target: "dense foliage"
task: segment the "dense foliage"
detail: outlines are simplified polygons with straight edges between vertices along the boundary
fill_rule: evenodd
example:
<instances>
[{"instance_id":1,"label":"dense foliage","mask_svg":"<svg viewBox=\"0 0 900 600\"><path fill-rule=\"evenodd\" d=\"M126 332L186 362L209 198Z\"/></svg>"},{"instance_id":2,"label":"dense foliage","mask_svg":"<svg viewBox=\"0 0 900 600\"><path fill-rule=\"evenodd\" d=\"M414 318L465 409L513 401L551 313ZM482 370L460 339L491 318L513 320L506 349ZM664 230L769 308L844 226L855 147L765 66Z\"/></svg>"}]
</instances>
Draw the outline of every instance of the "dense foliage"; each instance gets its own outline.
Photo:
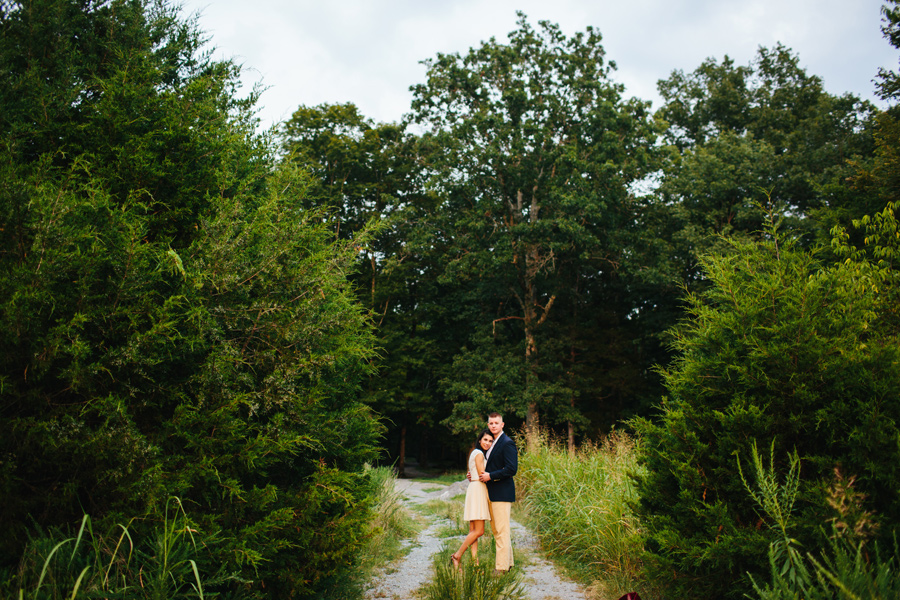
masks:
<instances>
[{"instance_id":1,"label":"dense foliage","mask_svg":"<svg viewBox=\"0 0 900 600\"><path fill-rule=\"evenodd\" d=\"M148 524L159 517L171 495L180 498L199 535L217 539L203 558L214 573L223 564L232 579L223 585L251 596L311 594L349 566L366 533L369 487L361 467L375 456L378 428L368 409L354 400L372 357L373 334L344 277L357 253L350 244L336 244L318 216L300 206L309 179L288 167L277 168L266 138L256 135L252 109L255 98L237 99L237 67L202 54L200 33L166 4L132 0L97 1L37 0L3 4L0 14L0 228L4 232L0 248L0 383L3 387L0 426L0 523L3 565L14 565L32 528L80 521L83 510L105 525L138 517Z\"/></svg>"},{"instance_id":2,"label":"dense foliage","mask_svg":"<svg viewBox=\"0 0 900 600\"><path fill-rule=\"evenodd\" d=\"M376 124L364 118L353 104L300 107L281 128L281 139L286 161L299 166L311 174L314 180L304 199L308 206L326 210L328 221L338 239L353 238L360 230L373 225L376 230L370 242L360 248L356 269L349 277L357 289L360 302L372 312L379 346L378 375L369 378L362 399L391 423L388 444L398 446L396 467L404 473L406 440L442 440L444 447L456 445L447 430L437 428L438 421L450 410L437 392L437 381L447 374L454 353L465 339L465 329L453 320L460 318L446 306L450 287L438 281L443 258L432 250L429 228L423 226L435 209L435 198L424 190L425 168L421 159L419 139L399 124ZM419 443L418 457L425 463L428 443Z\"/></svg>"},{"instance_id":3,"label":"dense foliage","mask_svg":"<svg viewBox=\"0 0 900 600\"><path fill-rule=\"evenodd\" d=\"M586 315L585 305L608 301L612 312L624 309L609 301L617 292L617 270L634 208L629 186L653 169L653 131L645 102L623 99L623 89L609 78L615 64L606 60L599 32L591 28L567 38L557 26L543 21L534 29L520 12L518 26L505 45L490 39L465 55L441 54L427 62L427 81L413 88L412 120L425 128L423 143L430 172L430 186L442 200L429 224L437 248L444 258L441 277L463 291L459 299L468 306L470 339L454 359L454 371L444 380L444 390L456 403L447 424L457 431L473 429L483 412L493 407L523 419L529 431L543 414L549 423L584 423L578 399L593 384L577 358L592 341L580 335ZM593 335L605 335L608 324L597 324ZM584 400L589 405L597 400L596 393ZM625 315L609 316L614 323Z\"/></svg>"},{"instance_id":4,"label":"dense foliage","mask_svg":"<svg viewBox=\"0 0 900 600\"><path fill-rule=\"evenodd\" d=\"M872 280L854 260L829 268L775 233L770 241L733 244L733 252L704 259L704 267L712 285L708 291L690 298L689 319L678 332L674 343L679 357L664 373L668 393L658 422L641 420L638 428L647 443L648 475L641 480L641 516L649 532L647 552L654 575L669 578L678 598L698 591L713 597L739 597L750 589L745 574L766 572L766 551L770 538L737 472L736 460L748 460L753 443L765 448L774 442L776 455L785 459L796 450L803 463L803 485L798 506L798 538L813 543L819 526L833 515L827 511L822 482L830 480L837 465L846 476L856 476L872 507L884 518L883 534L889 539L900 517L896 493L900 407L893 401L900 379L896 366L900 359L899 330L891 325L886 307Z\"/></svg>"},{"instance_id":5,"label":"dense foliage","mask_svg":"<svg viewBox=\"0 0 900 600\"><path fill-rule=\"evenodd\" d=\"M647 573L678 598L697 594L735 598L752 591L748 574L764 582L771 567L774 586L807 595L786 573L800 567L765 557L782 556L797 544L813 558L851 561L873 537L889 549L900 521L896 492L900 409L896 401L900 355L895 264L898 250L896 211L896 122L891 110L880 114L872 125L875 153L861 153L838 171L851 169L839 201L810 212L824 217L819 231L829 222L847 223L833 228L829 247L809 249L809 240L792 237L806 228L790 222L793 235L780 231L771 205L757 214L771 224L756 241L722 237L700 263L708 290L689 296L688 317L674 332L675 362L662 371L668 393L657 420L642 419L634 422L647 441L647 475L640 479L640 515L647 529ZM796 453L800 470L796 503L784 518L791 521L790 537L757 505L736 472L741 461L749 461L757 446L772 449L774 473L788 473L788 457ZM792 204L793 217L812 207ZM849 542L824 539L836 535L848 535ZM846 216L864 214L849 225ZM837 183L810 189L836 189ZM869 570L862 562L859 575Z\"/></svg>"},{"instance_id":6,"label":"dense foliage","mask_svg":"<svg viewBox=\"0 0 900 600\"><path fill-rule=\"evenodd\" d=\"M897 204L900 185L900 127L896 107L883 111L849 94L834 96L786 47L762 48L748 66L710 58L689 74L677 71L659 85L664 104L654 115L646 101L626 98L595 28L568 36L548 21L533 27L522 13L506 43L489 40L463 54L439 54L426 62L426 80L413 88L412 112L400 123L374 124L350 104L301 107L272 135L256 133L255 92L240 98L236 65L211 59L194 20L185 20L166 0L31 0L0 3L0 532L0 570L21 561L40 569L41 554L87 513L100 533L122 524L137 539L153 539L178 497L180 527L200 540L189 552L214 592L241 597L313 597L332 594L370 535L375 486L364 467L383 445L402 472L408 445L423 463L437 450L452 461L489 410L502 410L509 428L543 426L568 437L569 449L629 416L644 439L636 508L647 547L643 557L615 550L630 577L641 567L667 597L738 597L766 578L772 548L840 549L819 526L831 519L854 530L853 549L889 540L897 528L898 411ZM756 448L772 448L774 474L800 464L788 546L737 472ZM613 547L623 536L560 529L558 539ZM850 489L857 521L828 507L837 489ZM883 8L885 37L898 46L897 0ZM881 71L877 86L885 101L898 98L897 73ZM530 484L535 499L559 506L559 495ZM189 593L191 571L180 568L177 593Z\"/></svg>"},{"instance_id":7,"label":"dense foliage","mask_svg":"<svg viewBox=\"0 0 900 600\"><path fill-rule=\"evenodd\" d=\"M806 246L830 241L830 227L881 209L884 205L846 184L846 179L856 173L852 162L870 156L873 150L872 124L875 107L848 93L838 97L824 91L822 79L806 73L799 65L799 58L780 44L773 48L760 48L753 62L741 67L726 56L721 62L710 58L691 73L676 71L658 85L664 103L656 115L667 122L666 139L670 145L669 161L662 170L657 196L667 210L669 232L661 231L659 237L672 241L672 260L689 284L700 278L697 257L724 249L720 236L757 240L766 216L755 207L763 202L784 215L783 227L805 235L801 240Z\"/></svg>"}]
</instances>

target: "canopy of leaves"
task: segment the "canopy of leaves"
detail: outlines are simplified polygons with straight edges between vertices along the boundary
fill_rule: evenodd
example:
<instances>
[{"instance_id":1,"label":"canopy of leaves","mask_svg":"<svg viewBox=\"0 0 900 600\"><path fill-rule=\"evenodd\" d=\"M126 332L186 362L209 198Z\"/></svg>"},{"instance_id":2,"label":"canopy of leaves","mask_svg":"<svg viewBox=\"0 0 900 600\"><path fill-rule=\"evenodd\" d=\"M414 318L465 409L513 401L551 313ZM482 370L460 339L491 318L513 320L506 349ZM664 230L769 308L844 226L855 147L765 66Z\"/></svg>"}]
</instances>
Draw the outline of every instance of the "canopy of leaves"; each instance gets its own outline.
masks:
<instances>
[{"instance_id":1,"label":"canopy of leaves","mask_svg":"<svg viewBox=\"0 0 900 600\"><path fill-rule=\"evenodd\" d=\"M658 421L638 420L636 424L648 443L645 461L649 474L642 478L640 511L648 533L647 555L648 572L676 596L740 597L751 589L746 572L758 577L768 571L765 559L770 534L736 472L736 461L747 461L754 443L764 447L774 444L775 456L786 460L790 452L798 452L803 464L800 499L795 509L796 537L814 548L820 525L832 516L822 495L835 467L857 478L859 489L868 496L867 507L882 516L882 534L890 540L900 510L895 491L900 433L900 408L895 400L900 377L897 367L900 356L895 304L896 284L889 260L873 264L867 256L886 257L896 254L893 212L882 214L870 235L872 251L854 250L843 233L834 243L850 259L831 267L821 265L813 255L773 232L770 239L755 243L731 242L732 252L704 259L703 266L712 286L707 292L689 297L689 319L678 328L674 344L678 359L663 373L668 393ZM775 470L788 471L783 461Z\"/></svg>"},{"instance_id":2,"label":"canopy of leaves","mask_svg":"<svg viewBox=\"0 0 900 600\"><path fill-rule=\"evenodd\" d=\"M321 216L302 207L309 179L292 168L277 169L266 139L254 134L253 98L236 99L237 67L208 59L194 24L163 2L35 0L0 7L0 247L0 498L2 564L14 565L33 523L43 528L78 521L84 510L103 523L159 516L170 496L179 496L199 532L217 542L208 546L206 567L228 566L231 590L249 596L315 594L351 564L367 533L368 486L362 466L374 457L379 428L366 407L355 400L370 366L374 341L367 320L345 278L357 255L350 244L336 244Z\"/></svg>"},{"instance_id":3,"label":"canopy of leaves","mask_svg":"<svg viewBox=\"0 0 900 600\"><path fill-rule=\"evenodd\" d=\"M561 344L553 351L541 339L562 340L579 303L572 291L599 272L612 276L621 244L617 235L631 224L629 185L646 174L653 159L649 144L653 137L645 102L622 100L622 88L608 77L614 65L606 60L599 32L591 28L567 38L557 26L543 21L534 29L520 12L517 30L510 33L507 45L491 39L463 56L442 54L427 62L427 82L414 87L412 120L426 129L422 139L434 189L442 201L431 219L435 251L443 257L442 281L458 286L471 318L467 326L473 340L444 387L459 401L449 424L457 428L473 416L500 406L530 422L543 410L552 421L567 420L573 391L558 367L574 342ZM466 382L474 382L479 372L495 367L506 374L503 388L486 388L475 394ZM513 362L489 367L500 355ZM554 324L554 313L563 313Z\"/></svg>"},{"instance_id":4,"label":"canopy of leaves","mask_svg":"<svg viewBox=\"0 0 900 600\"><path fill-rule=\"evenodd\" d=\"M783 45L759 49L755 60L746 66L735 65L727 56L720 62L710 58L691 73L676 71L658 86L665 103L656 115L667 122L666 140L671 144L670 162L663 169L658 195L664 204L671 207L671 217L679 224L672 243L686 248L695 256L715 249L718 234L754 238L763 227L762 214L753 207L761 203L769 204L787 217L783 225L806 235L806 243L828 243L828 231L836 224L848 225L852 219L882 209L868 195L856 193L845 183L855 170L848 160L871 156L873 145L871 126L875 112L873 106L848 93L838 97L824 91L821 79L801 69L799 58ZM689 271L697 266L695 261L685 267Z\"/></svg>"},{"instance_id":5,"label":"canopy of leaves","mask_svg":"<svg viewBox=\"0 0 900 600\"><path fill-rule=\"evenodd\" d=\"M894 48L900 49L900 2L896 0L887 0L882 9L882 31L885 37ZM875 83L881 97L886 100L900 98L900 73L881 68L878 75L879 80Z\"/></svg>"}]
</instances>

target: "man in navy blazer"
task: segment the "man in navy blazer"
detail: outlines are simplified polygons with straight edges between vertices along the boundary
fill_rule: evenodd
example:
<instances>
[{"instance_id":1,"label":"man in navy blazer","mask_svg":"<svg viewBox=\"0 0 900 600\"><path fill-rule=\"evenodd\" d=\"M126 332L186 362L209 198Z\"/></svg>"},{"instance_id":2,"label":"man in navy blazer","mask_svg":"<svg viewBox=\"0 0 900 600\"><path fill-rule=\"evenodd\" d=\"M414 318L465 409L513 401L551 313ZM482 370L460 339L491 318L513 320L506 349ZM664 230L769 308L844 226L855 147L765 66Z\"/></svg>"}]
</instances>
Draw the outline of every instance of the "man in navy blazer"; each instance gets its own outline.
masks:
<instances>
[{"instance_id":1,"label":"man in navy blazer","mask_svg":"<svg viewBox=\"0 0 900 600\"><path fill-rule=\"evenodd\" d=\"M490 501L491 525L494 538L496 554L495 570L506 571L513 566L513 554L511 545L510 522L511 505L515 500L515 486L513 478L517 471L518 463L516 444L503 432L504 423L501 415L495 412L488 415L488 428L494 437L494 442L486 456L485 469L480 478L486 485Z\"/></svg>"}]
</instances>

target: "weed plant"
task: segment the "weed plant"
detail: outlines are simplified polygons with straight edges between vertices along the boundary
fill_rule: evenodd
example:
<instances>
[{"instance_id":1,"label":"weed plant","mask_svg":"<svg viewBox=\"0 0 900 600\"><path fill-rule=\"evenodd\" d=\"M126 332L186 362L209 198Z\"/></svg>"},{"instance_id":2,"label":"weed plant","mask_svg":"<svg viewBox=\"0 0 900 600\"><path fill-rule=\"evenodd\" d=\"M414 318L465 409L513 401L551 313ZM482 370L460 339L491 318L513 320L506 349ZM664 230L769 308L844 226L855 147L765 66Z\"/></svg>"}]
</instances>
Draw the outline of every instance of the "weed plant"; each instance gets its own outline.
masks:
<instances>
[{"instance_id":1,"label":"weed plant","mask_svg":"<svg viewBox=\"0 0 900 600\"><path fill-rule=\"evenodd\" d=\"M580 579L591 584L595 594L601 597L617 597L628 592L639 590L643 598L651 597L640 576L642 542L637 521L630 508L630 503L636 501L636 492L631 477L638 469L637 460L638 447L635 439L623 433L613 432L598 445L586 443L573 454L562 444L541 433L534 447L521 454L516 481L525 510L525 518L549 556L560 561Z\"/></svg>"},{"instance_id":2,"label":"weed plant","mask_svg":"<svg viewBox=\"0 0 900 600\"><path fill-rule=\"evenodd\" d=\"M151 525L149 535L139 537L135 530L144 529L137 520L104 533L94 532L91 518L85 514L75 535L68 536L58 530L32 538L16 572L3 583L2 597L23 600L52 600L82 597L94 597L157 600L172 600L184 598L205 598L210 587L226 580L221 571L211 576L208 572L201 576L202 567L198 566L204 547L215 542L213 536L204 536L194 527L177 498L171 498L167 504L162 520Z\"/></svg>"},{"instance_id":3,"label":"weed plant","mask_svg":"<svg viewBox=\"0 0 900 600\"><path fill-rule=\"evenodd\" d=\"M753 580L753 589L761 600L803 599L808 600L884 600L900 598L900 548L894 538L893 555L883 556L877 546L871 551L866 547L875 525L871 514L863 508L864 496L853 490L853 477L846 481L837 469L827 502L835 512L827 545L815 555L811 552L803 553L799 542L790 535L796 526L791 520L800 480L800 459L796 453L789 456L790 467L783 484L778 484L774 464L774 442L771 449L768 468L764 463L754 442L751 452L755 486L750 484L738 460L738 468L745 488L772 524L771 529L776 532L776 539L770 544L768 555L772 580L767 586Z\"/></svg>"},{"instance_id":4,"label":"weed plant","mask_svg":"<svg viewBox=\"0 0 900 600\"><path fill-rule=\"evenodd\" d=\"M421 595L426 600L520 600L525 597L521 570L514 568L502 574L494 575L494 558L492 548L493 544L479 543L479 564L475 564L467 551L459 569L455 571L448 561L454 549L446 548L434 558L434 578L422 588Z\"/></svg>"}]
</instances>

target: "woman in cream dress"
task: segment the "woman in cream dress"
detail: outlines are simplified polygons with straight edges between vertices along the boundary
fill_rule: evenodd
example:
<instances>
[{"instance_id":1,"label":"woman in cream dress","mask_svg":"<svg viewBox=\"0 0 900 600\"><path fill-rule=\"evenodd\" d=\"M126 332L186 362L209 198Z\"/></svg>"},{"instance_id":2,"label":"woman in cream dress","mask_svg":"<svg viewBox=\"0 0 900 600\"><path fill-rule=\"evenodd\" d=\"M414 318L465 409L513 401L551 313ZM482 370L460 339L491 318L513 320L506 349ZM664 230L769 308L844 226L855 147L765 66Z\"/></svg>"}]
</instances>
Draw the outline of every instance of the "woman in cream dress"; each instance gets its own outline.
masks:
<instances>
[{"instance_id":1,"label":"woman in cream dress","mask_svg":"<svg viewBox=\"0 0 900 600\"><path fill-rule=\"evenodd\" d=\"M450 556L450 560L453 567L458 568L465 549L471 547L471 554L477 565L478 560L477 555L478 539L485 533L485 521L490 519L490 511L489 500L486 485L478 479L485 467L485 454L493 443L494 439L490 431L485 429L479 435L476 441L475 449L469 454L468 465L470 480L466 494L463 520L469 521L469 532L458 551Z\"/></svg>"}]
</instances>

